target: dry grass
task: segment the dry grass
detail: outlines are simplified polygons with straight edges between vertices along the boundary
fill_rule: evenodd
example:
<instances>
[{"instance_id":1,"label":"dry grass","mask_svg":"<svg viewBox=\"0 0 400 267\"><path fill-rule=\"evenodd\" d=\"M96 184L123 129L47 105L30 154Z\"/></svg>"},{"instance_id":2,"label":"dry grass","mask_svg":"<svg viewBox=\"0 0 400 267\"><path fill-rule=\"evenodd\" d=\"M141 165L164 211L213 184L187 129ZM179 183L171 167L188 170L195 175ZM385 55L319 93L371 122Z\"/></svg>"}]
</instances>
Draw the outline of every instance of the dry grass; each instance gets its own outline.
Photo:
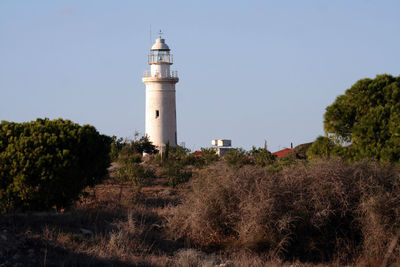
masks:
<instances>
[{"instance_id":1,"label":"dry grass","mask_svg":"<svg viewBox=\"0 0 400 267\"><path fill-rule=\"evenodd\" d=\"M0 218L0 232L6 231L3 235L9 241L13 238L13 246L7 246L0 237L0 263L12 264L58 266L63 265L70 266L81 265L100 266L163 266L170 265L171 260L170 251L175 249L175 245L163 238L160 229L163 219L159 214L165 205L173 201L174 195L162 195L154 200L158 192L153 190L151 196L136 192L131 183L122 183L109 180L93 189L88 189L86 196L70 210L62 214L50 213L7 215ZM31 248L35 250L29 255L25 251ZM165 190L164 186L160 187L159 191Z\"/></svg>"},{"instance_id":2,"label":"dry grass","mask_svg":"<svg viewBox=\"0 0 400 267\"><path fill-rule=\"evenodd\" d=\"M339 160L313 162L309 165L301 164L285 169L278 173L270 173L264 169L252 167L245 167L237 171L228 168L221 163L203 171L197 179L192 182L192 191L182 196L183 200L182 204L171 209L168 224L171 236L203 249L213 250L218 249L229 250L246 249L250 251L268 253L272 258L281 257L287 260L298 259L302 261L325 262L354 263L360 255L381 260L385 254L392 239L397 236L400 220L400 203L399 170L389 165L382 166L372 162L363 162L352 164L347 164ZM399 257L392 256L391 262L399 261ZM398 245L392 255L399 255Z\"/></svg>"},{"instance_id":3,"label":"dry grass","mask_svg":"<svg viewBox=\"0 0 400 267\"><path fill-rule=\"evenodd\" d=\"M263 169L248 165L236 171L222 162L201 170L192 181L173 189L166 186L167 178L152 179L153 184L138 191L128 182L120 182L110 179L92 189L87 189L85 196L65 213L48 213L12 214L0 217L0 264L27 266L264 266L340 266L345 263L360 266L378 266L387 253L389 265L399 263L398 232L400 221L399 171L391 166L382 166L367 162L348 165L340 161L324 161L285 169L278 173L271 173ZM388 247L395 242L391 253Z\"/></svg>"}]
</instances>

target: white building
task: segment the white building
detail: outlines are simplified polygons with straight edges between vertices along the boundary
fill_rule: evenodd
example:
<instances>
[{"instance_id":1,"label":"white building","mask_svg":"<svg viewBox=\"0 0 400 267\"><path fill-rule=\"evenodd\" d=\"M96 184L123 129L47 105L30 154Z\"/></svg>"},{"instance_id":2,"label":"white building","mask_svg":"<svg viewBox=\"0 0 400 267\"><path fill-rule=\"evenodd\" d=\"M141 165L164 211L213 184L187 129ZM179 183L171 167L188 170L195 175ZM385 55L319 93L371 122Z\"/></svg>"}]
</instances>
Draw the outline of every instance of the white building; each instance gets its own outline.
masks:
<instances>
[{"instance_id":1,"label":"white building","mask_svg":"<svg viewBox=\"0 0 400 267\"><path fill-rule=\"evenodd\" d=\"M150 71L145 71L142 80L146 86L146 103L145 132L149 137L150 141L160 150L162 151L164 146L168 143L172 146L177 146L177 140L176 106L175 85L179 80L176 71L171 71L170 67L173 63L173 58L169 48L164 39L160 36L152 47L149 55L148 56L148 63L150 66Z\"/></svg>"},{"instance_id":2,"label":"white building","mask_svg":"<svg viewBox=\"0 0 400 267\"><path fill-rule=\"evenodd\" d=\"M217 155L218 155L221 157L225 155L228 151L232 149L231 144L232 146L232 144L231 140L227 139L215 139L214 141L213 139L211 143L215 150Z\"/></svg>"}]
</instances>

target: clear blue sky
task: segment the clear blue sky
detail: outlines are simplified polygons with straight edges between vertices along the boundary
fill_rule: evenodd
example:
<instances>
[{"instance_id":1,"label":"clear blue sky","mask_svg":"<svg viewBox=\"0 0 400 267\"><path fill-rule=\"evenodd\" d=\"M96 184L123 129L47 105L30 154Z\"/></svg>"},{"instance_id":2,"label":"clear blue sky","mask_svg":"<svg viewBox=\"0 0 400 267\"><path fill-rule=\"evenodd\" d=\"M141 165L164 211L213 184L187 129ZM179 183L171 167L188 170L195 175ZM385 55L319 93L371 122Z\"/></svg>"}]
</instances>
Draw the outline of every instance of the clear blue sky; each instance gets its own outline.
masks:
<instances>
[{"instance_id":1,"label":"clear blue sky","mask_svg":"<svg viewBox=\"0 0 400 267\"><path fill-rule=\"evenodd\" d=\"M150 46L149 27L153 28L153 41L161 28L175 58L174 69L178 70L180 81L177 85L178 142L184 141L187 147L193 149L208 146L212 138L232 138L233 145L249 149L253 145L262 147L266 138L271 151L311 141L323 132L323 114L327 105L359 79L383 73L400 74L400 1L345 0L333 1L328 0L302 1L295 0L257 1L64 1L30 1L0 0L0 120L17 121L29 121L41 117L70 119L81 124L93 124L102 134L132 137L135 130L144 133L145 87L141 80L142 72L150 67L146 63Z\"/></svg>"}]
</instances>

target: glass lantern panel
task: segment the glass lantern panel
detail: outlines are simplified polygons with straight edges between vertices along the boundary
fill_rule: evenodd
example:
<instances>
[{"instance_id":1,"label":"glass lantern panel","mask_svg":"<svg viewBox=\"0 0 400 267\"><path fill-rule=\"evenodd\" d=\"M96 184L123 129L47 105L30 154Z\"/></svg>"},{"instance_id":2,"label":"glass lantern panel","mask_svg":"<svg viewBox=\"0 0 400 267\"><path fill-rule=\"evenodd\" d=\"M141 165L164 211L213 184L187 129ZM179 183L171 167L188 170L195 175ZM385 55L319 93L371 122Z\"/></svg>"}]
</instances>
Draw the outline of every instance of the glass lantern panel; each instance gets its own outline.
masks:
<instances>
[{"instance_id":1,"label":"glass lantern panel","mask_svg":"<svg viewBox=\"0 0 400 267\"><path fill-rule=\"evenodd\" d=\"M152 63L172 63L171 57L169 52L167 51L151 51L150 57L149 58L149 62Z\"/></svg>"}]
</instances>

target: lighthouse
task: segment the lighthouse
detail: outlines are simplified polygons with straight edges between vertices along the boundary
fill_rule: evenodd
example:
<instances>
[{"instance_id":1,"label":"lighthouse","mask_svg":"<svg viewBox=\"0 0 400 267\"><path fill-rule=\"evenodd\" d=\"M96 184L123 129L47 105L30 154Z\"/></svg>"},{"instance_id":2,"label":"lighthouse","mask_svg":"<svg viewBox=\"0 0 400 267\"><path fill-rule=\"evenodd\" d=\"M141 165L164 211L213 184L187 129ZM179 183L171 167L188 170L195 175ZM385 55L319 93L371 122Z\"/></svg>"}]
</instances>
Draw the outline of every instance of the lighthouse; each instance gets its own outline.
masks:
<instances>
[{"instance_id":1,"label":"lighthouse","mask_svg":"<svg viewBox=\"0 0 400 267\"><path fill-rule=\"evenodd\" d=\"M175 84L179 81L176 71L171 71L170 67L173 63L173 57L168 46L160 35L160 36L151 48L150 53L148 56L148 63L150 66L150 70L145 71L142 80L146 87L146 99L145 122L145 132L149 138L149 139L161 152L163 149L167 143L172 146L177 146L176 102Z\"/></svg>"}]
</instances>

